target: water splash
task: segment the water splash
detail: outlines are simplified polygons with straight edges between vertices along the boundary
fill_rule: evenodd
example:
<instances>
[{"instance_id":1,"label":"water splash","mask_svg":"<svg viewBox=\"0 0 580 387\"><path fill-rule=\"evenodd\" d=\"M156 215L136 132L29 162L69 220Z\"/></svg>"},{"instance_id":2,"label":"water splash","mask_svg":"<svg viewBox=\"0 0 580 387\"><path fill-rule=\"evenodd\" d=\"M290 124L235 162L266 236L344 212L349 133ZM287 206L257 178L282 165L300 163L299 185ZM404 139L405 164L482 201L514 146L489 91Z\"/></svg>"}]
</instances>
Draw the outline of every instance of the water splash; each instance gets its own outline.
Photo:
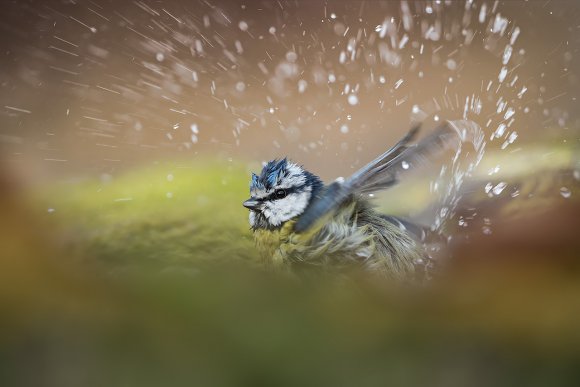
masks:
<instances>
[{"instance_id":1,"label":"water splash","mask_svg":"<svg viewBox=\"0 0 580 387\"><path fill-rule=\"evenodd\" d=\"M476 122L465 120L458 120L449 122L457 134L458 138L457 145L449 163L443 165L437 178L432 181L431 186L431 191L435 196L440 209L436 214L435 218L431 226L431 230L438 233L444 233L444 229L448 221L454 217L456 208L463 195L462 188L465 182L477 167L481 161L485 153L485 149L486 145L484 132ZM467 222L463 221L462 225L465 226Z\"/></svg>"}]
</instances>

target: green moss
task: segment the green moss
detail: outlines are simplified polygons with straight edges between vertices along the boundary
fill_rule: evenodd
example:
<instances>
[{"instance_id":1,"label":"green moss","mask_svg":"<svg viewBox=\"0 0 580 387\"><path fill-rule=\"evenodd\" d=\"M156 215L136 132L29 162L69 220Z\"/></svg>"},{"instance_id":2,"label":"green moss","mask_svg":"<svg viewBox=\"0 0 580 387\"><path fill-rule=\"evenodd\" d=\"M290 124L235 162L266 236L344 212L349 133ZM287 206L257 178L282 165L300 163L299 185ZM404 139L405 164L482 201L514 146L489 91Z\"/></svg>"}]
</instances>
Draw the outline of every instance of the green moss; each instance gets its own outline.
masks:
<instances>
[{"instance_id":1,"label":"green moss","mask_svg":"<svg viewBox=\"0 0 580 387\"><path fill-rule=\"evenodd\" d=\"M98 262L123 264L150 265L165 267L176 265L193 265L222 262L226 260L253 260L255 252L247 221L247 211L241 204L247 194L247 173L242 167L214 163L201 164L191 168L177 168L172 164L137 170L114 178L107 182L95 180L71 184L63 184L45 191L40 202L46 207L55 209L50 217L55 226L64 236L67 244L83 255L94 257Z\"/></svg>"}]
</instances>

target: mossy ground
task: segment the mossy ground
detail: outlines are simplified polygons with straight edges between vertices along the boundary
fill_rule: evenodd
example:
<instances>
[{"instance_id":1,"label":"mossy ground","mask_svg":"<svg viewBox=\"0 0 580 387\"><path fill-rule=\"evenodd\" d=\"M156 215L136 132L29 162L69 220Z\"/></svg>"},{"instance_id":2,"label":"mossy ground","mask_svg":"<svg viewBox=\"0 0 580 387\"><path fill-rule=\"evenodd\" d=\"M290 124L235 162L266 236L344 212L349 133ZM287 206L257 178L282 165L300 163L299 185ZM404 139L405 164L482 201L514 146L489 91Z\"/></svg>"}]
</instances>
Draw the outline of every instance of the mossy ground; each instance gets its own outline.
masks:
<instances>
[{"instance_id":1,"label":"mossy ground","mask_svg":"<svg viewBox=\"0 0 580 387\"><path fill-rule=\"evenodd\" d=\"M172 164L133 171L111 179L102 179L71 184L62 184L42 194L42 206L51 209L48 219L64 237L67 244L78 252L106 264L164 268L177 265L194 267L198 265L218 264L235 260L251 263L257 260L248 224L247 211L242 205L248 193L248 173L242 167L212 162L189 168L177 168Z\"/></svg>"}]
</instances>

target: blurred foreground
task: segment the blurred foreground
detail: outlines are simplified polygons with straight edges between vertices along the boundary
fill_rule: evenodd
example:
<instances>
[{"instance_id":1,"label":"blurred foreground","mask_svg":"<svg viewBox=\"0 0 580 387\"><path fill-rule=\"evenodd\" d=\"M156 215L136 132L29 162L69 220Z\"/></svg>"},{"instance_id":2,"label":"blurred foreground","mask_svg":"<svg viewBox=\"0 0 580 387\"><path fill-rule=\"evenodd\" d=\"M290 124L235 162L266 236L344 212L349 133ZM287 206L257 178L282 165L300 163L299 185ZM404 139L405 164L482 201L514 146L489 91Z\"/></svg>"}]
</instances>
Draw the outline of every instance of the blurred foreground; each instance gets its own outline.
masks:
<instances>
[{"instance_id":1,"label":"blurred foreground","mask_svg":"<svg viewBox=\"0 0 580 387\"><path fill-rule=\"evenodd\" d=\"M580 204L576 197L551 199L543 211L528 211L529 217L505 217L506 222L495 225L490 235L477 232L469 235L470 244L458 243L439 277L423 289L403 289L390 284L357 281L337 284L331 277L303 283L263 273L256 263L245 211L240 204L247 191L247 171L238 166L209 162L202 168L182 168L169 177L165 168L140 170L114 180L52 187L30 197L23 194L6 175L1 177L0 238L4 257L0 262L0 385L13 386L306 385L387 385L478 386L501 385L577 385L580 378L580 241L578 237ZM538 208L539 201L527 201L529 208ZM394 195L390 205L405 201ZM499 211L499 203L486 211ZM568 184L578 184L570 174Z\"/></svg>"}]
</instances>

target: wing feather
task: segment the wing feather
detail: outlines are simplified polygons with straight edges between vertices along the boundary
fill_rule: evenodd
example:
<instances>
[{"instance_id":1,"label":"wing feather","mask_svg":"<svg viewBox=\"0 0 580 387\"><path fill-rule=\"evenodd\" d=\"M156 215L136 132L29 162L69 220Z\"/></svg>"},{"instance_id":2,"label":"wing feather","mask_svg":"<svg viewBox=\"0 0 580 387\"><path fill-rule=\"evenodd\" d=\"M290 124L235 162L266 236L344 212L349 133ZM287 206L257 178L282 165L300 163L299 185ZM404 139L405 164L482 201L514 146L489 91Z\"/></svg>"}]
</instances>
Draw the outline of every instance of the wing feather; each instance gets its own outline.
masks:
<instances>
[{"instance_id":1,"label":"wing feather","mask_svg":"<svg viewBox=\"0 0 580 387\"><path fill-rule=\"evenodd\" d=\"M432 162L433 157L451 149L458 151L462 143L467 142L475 143L482 140L481 128L471 121L463 120L461 121L446 121L439 126L429 135L414 145L409 145L415 138L420 128L420 124L414 127L395 145L356 172L343 182L336 181L326 187L311 203L297 221L294 227L295 232L302 232L308 229L317 221L336 208L353 194L368 194L389 188L398 183L400 176L412 169L416 170Z\"/></svg>"}]
</instances>

